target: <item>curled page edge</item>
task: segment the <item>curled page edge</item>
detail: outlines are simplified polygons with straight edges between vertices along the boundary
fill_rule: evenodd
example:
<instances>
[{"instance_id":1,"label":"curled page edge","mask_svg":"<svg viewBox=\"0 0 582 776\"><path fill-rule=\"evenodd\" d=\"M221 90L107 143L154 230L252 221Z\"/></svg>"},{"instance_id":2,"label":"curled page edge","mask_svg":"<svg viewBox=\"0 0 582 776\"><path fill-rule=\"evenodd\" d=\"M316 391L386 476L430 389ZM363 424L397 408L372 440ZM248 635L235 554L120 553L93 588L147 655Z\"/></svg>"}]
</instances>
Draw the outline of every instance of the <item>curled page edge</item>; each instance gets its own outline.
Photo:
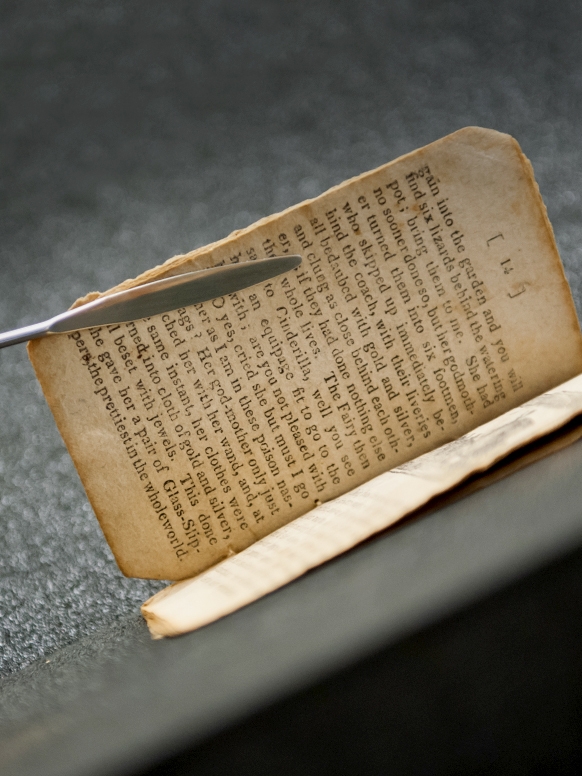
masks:
<instances>
[{"instance_id":1,"label":"curled page edge","mask_svg":"<svg viewBox=\"0 0 582 776\"><path fill-rule=\"evenodd\" d=\"M156 594L142 605L141 610L153 638L179 635L209 624L273 591L391 526L435 497L448 491L474 474L487 470L504 457L530 443L562 427L582 412L582 374L479 427L456 440L418 457L375 478L332 501L325 503L261 539L246 549L193 578L173 584Z\"/></svg>"}]
</instances>

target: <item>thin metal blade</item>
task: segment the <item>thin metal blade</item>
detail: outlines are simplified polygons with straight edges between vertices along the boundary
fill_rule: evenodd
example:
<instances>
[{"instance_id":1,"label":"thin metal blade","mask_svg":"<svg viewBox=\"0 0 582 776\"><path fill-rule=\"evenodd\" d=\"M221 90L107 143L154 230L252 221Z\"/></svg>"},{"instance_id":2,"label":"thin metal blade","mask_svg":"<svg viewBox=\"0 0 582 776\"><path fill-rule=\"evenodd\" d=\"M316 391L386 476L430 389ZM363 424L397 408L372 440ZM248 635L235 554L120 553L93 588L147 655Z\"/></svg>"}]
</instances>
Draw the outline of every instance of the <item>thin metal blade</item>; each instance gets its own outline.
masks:
<instances>
[{"instance_id":1,"label":"thin metal blade","mask_svg":"<svg viewBox=\"0 0 582 776\"><path fill-rule=\"evenodd\" d=\"M224 296L264 282L298 267L301 263L301 256L291 255L227 265L184 274L156 281L107 296L52 318L48 332L54 333L137 320Z\"/></svg>"}]
</instances>

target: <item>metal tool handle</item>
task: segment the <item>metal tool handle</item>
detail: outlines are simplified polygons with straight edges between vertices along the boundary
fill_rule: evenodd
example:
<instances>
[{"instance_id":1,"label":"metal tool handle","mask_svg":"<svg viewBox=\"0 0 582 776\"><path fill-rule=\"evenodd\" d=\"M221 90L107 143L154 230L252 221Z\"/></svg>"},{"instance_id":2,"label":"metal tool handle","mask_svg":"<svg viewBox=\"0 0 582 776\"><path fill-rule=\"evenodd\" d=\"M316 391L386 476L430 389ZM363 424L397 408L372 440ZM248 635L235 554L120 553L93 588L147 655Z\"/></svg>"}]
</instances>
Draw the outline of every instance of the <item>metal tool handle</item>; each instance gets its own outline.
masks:
<instances>
[{"instance_id":1,"label":"metal tool handle","mask_svg":"<svg viewBox=\"0 0 582 776\"><path fill-rule=\"evenodd\" d=\"M44 336L49 330L51 321L45 321L33 325L27 326L3 333L0 333L0 348L2 348Z\"/></svg>"}]
</instances>

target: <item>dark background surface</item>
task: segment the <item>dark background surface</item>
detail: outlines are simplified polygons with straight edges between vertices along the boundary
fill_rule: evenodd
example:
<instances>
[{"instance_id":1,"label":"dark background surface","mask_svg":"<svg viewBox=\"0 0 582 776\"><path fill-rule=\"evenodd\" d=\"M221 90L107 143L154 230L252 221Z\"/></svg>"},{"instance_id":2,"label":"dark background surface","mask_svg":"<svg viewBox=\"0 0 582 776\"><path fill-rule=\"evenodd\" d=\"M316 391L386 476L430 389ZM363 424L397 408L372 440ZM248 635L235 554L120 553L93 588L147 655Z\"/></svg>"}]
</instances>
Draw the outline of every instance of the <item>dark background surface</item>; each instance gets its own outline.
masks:
<instances>
[{"instance_id":1,"label":"dark background surface","mask_svg":"<svg viewBox=\"0 0 582 776\"><path fill-rule=\"evenodd\" d=\"M533 163L580 313L582 309L582 231L580 185L582 176L582 6L576 2L322 2L37 2L0 2L0 330L26 324L59 312L88 290L107 288L176 254L195 248L463 126L474 123L514 134ZM21 346L0 352L0 669L5 676L0 713L6 746L14 763L58 739L65 755L74 720L85 727L84 752L66 758L72 774L106 761L128 764L149 739L152 753L163 749L146 724L151 705L172 716L186 700L180 684L215 706L205 712L214 729L308 683L396 639L577 544L582 516L558 487L554 501L522 500L537 483L530 478L504 492L511 514L495 522L495 496L457 508L449 534L433 519L412 525L217 625L174 643L150 644L137 607L160 583L124 579L116 568ZM126 689L127 749L112 736L114 687ZM558 463L542 470L541 494L563 475ZM101 723L80 714L87 697L97 710L105 697ZM185 710L181 741L203 730ZM543 633L551 628L549 610L542 607L534 619ZM142 696L132 654L151 680ZM533 543L528 538L532 509L541 502ZM555 460L577 472L578 452ZM213 666L215 686L204 672L205 661ZM560 604L560 584L554 584L554 607ZM65 773L63 761L54 760L55 773ZM570 489L581 476L569 473ZM487 531L476 518L491 520Z\"/></svg>"}]
</instances>

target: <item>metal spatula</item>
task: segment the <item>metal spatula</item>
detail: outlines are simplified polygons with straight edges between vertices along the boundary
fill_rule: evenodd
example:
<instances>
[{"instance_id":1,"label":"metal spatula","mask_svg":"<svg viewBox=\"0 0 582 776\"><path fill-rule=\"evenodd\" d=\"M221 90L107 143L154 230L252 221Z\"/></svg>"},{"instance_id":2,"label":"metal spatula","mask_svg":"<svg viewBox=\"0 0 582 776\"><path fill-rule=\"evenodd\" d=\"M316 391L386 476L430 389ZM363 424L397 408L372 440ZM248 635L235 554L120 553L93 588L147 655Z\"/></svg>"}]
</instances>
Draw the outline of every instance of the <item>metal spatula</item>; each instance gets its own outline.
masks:
<instances>
[{"instance_id":1,"label":"metal spatula","mask_svg":"<svg viewBox=\"0 0 582 776\"><path fill-rule=\"evenodd\" d=\"M141 285L125 291L117 292L58 315L46 321L0 334L0 348L56 333L70 332L80 329L141 319L227 295L266 281L301 265L301 256L289 255L221 266L183 274Z\"/></svg>"}]
</instances>

